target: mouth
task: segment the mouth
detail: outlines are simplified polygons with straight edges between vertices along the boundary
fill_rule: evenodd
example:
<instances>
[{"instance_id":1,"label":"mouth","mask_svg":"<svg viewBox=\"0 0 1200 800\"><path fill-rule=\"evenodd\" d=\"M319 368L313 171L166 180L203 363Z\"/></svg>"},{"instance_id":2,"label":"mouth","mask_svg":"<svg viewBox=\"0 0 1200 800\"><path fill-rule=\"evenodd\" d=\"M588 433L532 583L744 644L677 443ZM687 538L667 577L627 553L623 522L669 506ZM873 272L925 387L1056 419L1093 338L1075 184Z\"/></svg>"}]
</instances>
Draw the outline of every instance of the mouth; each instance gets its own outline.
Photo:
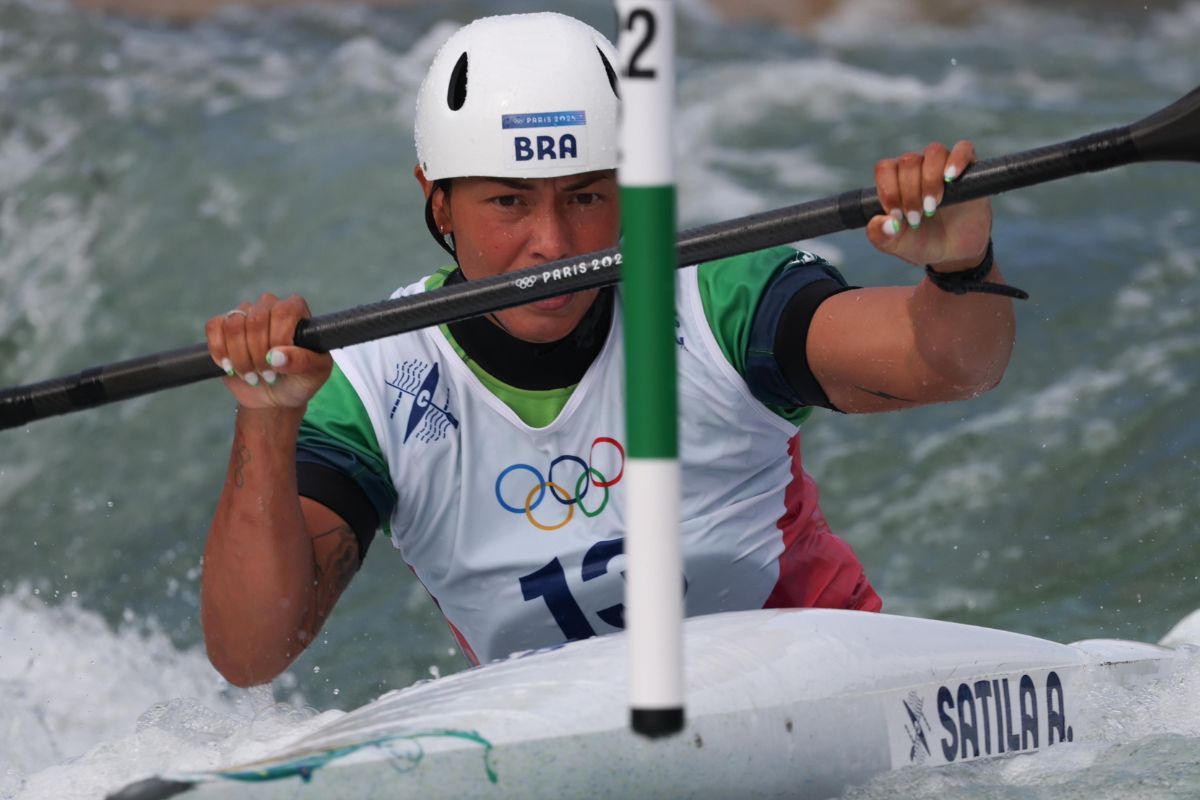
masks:
<instances>
[{"instance_id":1,"label":"mouth","mask_svg":"<svg viewBox=\"0 0 1200 800\"><path fill-rule=\"evenodd\" d=\"M533 302L526 305L525 307L541 311L557 311L566 307L571 301L575 294L567 294Z\"/></svg>"}]
</instances>

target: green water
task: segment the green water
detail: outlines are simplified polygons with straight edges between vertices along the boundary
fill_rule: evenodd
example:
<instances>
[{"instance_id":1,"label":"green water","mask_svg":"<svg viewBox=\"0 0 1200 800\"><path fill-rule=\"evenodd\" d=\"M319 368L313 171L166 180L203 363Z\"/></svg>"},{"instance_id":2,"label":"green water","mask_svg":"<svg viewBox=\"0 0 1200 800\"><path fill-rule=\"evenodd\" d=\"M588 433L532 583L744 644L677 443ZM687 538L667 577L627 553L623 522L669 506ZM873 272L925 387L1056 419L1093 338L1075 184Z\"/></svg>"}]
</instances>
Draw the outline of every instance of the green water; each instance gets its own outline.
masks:
<instances>
[{"instance_id":1,"label":"green water","mask_svg":"<svg viewBox=\"0 0 1200 800\"><path fill-rule=\"evenodd\" d=\"M203 320L261 292L302 293L318 314L376 300L443 263L423 224L411 140L411 109L424 67L455 20L526 6L497 0L400 11L347 9L259 15L238 11L195 26L173 27L81 14L66 5L0 0L0 385L13 385L201 340ZM889 611L1012 629L1062 641L1101 636L1154 640L1199 603L1200 426L1193 397L1200 379L1200 165L1157 164L1073 179L996 200L996 254L1010 280L1033 295L1018 308L1018 343L1008 375L995 391L972 402L873 417L816 414L804 431L805 466L817 478L829 522L858 550ZM1073 5L1054 12L1032 3L973 11L961 22L941 22L903 4L888 12L860 1L809 33L720 22L698 3L681 11L679 201L685 224L708 222L869 184L875 159L940 139L972 138L987 157L1135 121L1196 86L1200 3ZM181 653L198 647L198 560L226 461L234 404L218 384L185 388L0 434L0 598L24 592L99 614L112 626L158 622ZM421 677L465 667L441 618L396 553L380 542L317 642L293 667L289 683L318 708L348 708ZM861 286L916 281L917 273L874 253L860 233L809 243ZM1050 796L1003 773L974 772L944 790L981 796ZM1137 779L1175 769L1183 786L1200 786L1200 773L1141 754L1162 751L1156 738L1118 754ZM611 34L608 7L576 2L562 5ZM1196 730L1164 751L1196 749Z\"/></svg>"}]
</instances>

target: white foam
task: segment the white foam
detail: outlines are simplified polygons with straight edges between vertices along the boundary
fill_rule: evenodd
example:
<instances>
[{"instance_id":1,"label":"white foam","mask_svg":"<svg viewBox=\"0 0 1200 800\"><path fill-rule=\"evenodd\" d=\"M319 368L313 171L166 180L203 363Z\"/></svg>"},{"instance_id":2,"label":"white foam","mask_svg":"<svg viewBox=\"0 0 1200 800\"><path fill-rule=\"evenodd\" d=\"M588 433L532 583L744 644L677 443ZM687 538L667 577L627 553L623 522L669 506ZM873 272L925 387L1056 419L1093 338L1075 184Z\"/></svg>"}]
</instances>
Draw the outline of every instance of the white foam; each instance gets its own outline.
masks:
<instances>
[{"instance_id":1,"label":"white foam","mask_svg":"<svg viewBox=\"0 0 1200 800\"><path fill-rule=\"evenodd\" d=\"M1181 653L1178 668L1168 675L1122 686L1099 684L1090 687L1079 707L1093 710L1096 719L1080 718L1093 732L1094 739L1110 744L1127 743L1153 736L1168 735L1200 737L1200 651L1193 647Z\"/></svg>"},{"instance_id":2,"label":"white foam","mask_svg":"<svg viewBox=\"0 0 1200 800\"><path fill-rule=\"evenodd\" d=\"M337 47L332 56L332 64L339 70L344 82L348 85L362 90L381 93L395 90L397 81L396 57L374 38L366 36L359 36Z\"/></svg>"},{"instance_id":3,"label":"white foam","mask_svg":"<svg viewBox=\"0 0 1200 800\"><path fill-rule=\"evenodd\" d=\"M381 92L394 92L398 90L415 90L437 52L458 28L457 24L443 20L430 28L403 53L395 54L372 36L358 36L336 48L330 59L348 86L366 91Z\"/></svg>"},{"instance_id":4,"label":"white foam","mask_svg":"<svg viewBox=\"0 0 1200 800\"><path fill-rule=\"evenodd\" d=\"M820 57L781 61L723 64L702 70L681 85L677 129L677 159L682 189L680 202L681 218L688 225L764 211L770 206L772 192L799 202L844 189L844 175L826 166L819 150L804 144L807 138L801 124L782 140L795 142L794 146L772 146L746 141L747 131L757 127L779 128L778 118L792 119L799 109L808 125L828 125L843 122L849 110L865 103L912 107L950 102L969 93L973 79L967 70L952 72L933 85L909 76L888 74L846 64L830 58Z\"/></svg>"},{"instance_id":5,"label":"white foam","mask_svg":"<svg viewBox=\"0 0 1200 800\"><path fill-rule=\"evenodd\" d=\"M29 207L7 200L0 204L0 242L7 244L0 252L0 336L12 330L20 320L25 322L35 330L33 345L18 355L16 362L5 365L21 379L44 377L57 367L59 359L84 339L87 317L101 290L92 280L94 265L90 252L99 228L98 216L94 210L83 211L81 199L65 194L54 194ZM32 373L35 366L41 373Z\"/></svg>"},{"instance_id":6,"label":"white foam","mask_svg":"<svg viewBox=\"0 0 1200 800\"><path fill-rule=\"evenodd\" d=\"M221 175L209 175L207 181L207 194L200 204L199 209L200 216L215 219L230 228L240 227L246 197L244 193L231 178Z\"/></svg>"},{"instance_id":7,"label":"white foam","mask_svg":"<svg viewBox=\"0 0 1200 800\"><path fill-rule=\"evenodd\" d=\"M1135 343L1118 353L1104 366L1083 366L1067 372L1062 379L990 413L970 416L942 431L929 432L911 446L910 457L916 464L969 435L992 434L1007 428L1029 428L1032 424L1045 423L1044 446L1066 445L1066 429L1054 424L1077 418L1081 408L1100 408L1106 396L1132 382L1155 388L1162 397L1180 397L1194 388L1194 377L1181 371L1176 365L1179 355L1187 356L1200 350L1200 335L1179 335L1147 343ZM1101 449L1111 442L1111 432L1084 427L1084 434L1099 432ZM1071 443L1087 446L1087 442L1082 439Z\"/></svg>"},{"instance_id":8,"label":"white foam","mask_svg":"<svg viewBox=\"0 0 1200 800\"><path fill-rule=\"evenodd\" d=\"M1175 9L1160 11L1154 18L1154 30L1156 36L1169 41L1193 46L1200 34L1200 2L1190 2L1182 5Z\"/></svg>"},{"instance_id":9,"label":"white foam","mask_svg":"<svg viewBox=\"0 0 1200 800\"><path fill-rule=\"evenodd\" d=\"M40 466L26 459L22 458L15 452L15 448L10 445L5 452L5 458L0 458L0 507L28 485L36 478L40 471Z\"/></svg>"},{"instance_id":10,"label":"white foam","mask_svg":"<svg viewBox=\"0 0 1200 800\"><path fill-rule=\"evenodd\" d=\"M48 162L68 147L74 140L79 132L78 124L50 109L44 107L35 112L22 117L24 124L0 141L0 195L9 192L38 172Z\"/></svg>"},{"instance_id":11,"label":"white foam","mask_svg":"<svg viewBox=\"0 0 1200 800\"><path fill-rule=\"evenodd\" d=\"M719 131L747 119L768 120L800 103L806 113L818 121L835 122L844 119L850 100L906 106L949 103L970 91L972 79L968 70L952 71L935 83L928 83L914 76L878 71L856 66L829 57L818 57L781 61L727 63L715 67L688 83L681 94L682 121L706 123ZM700 115L698 120L688 117L692 113Z\"/></svg>"},{"instance_id":12,"label":"white foam","mask_svg":"<svg viewBox=\"0 0 1200 800\"><path fill-rule=\"evenodd\" d=\"M231 688L213 669L199 647L179 651L156 623L138 623L131 612L115 632L99 615L73 602L49 606L26 585L0 598L0 705L4 710L0 728L0 797L39 800L98 797L141 777L170 770L197 770L250 760L291 741L341 712L318 715L293 705L275 704L269 686L248 692Z\"/></svg>"},{"instance_id":13,"label":"white foam","mask_svg":"<svg viewBox=\"0 0 1200 800\"><path fill-rule=\"evenodd\" d=\"M891 0L885 3L878 0L842 0L829 15L817 21L812 27L813 33L820 42L844 46L868 44L885 41L891 46L895 46L898 31L902 30L904 40L909 43L944 44L950 32L946 25L939 24L926 13L927 6L912 0Z\"/></svg>"},{"instance_id":14,"label":"white foam","mask_svg":"<svg viewBox=\"0 0 1200 800\"><path fill-rule=\"evenodd\" d=\"M394 95L396 99L395 114L398 125L407 126L412 124L417 90L429 64L445 41L459 28L458 24L447 21L439 21L431 27L404 53L394 53L373 37L364 35L356 37L339 46L331 55L330 62L339 82L351 89L375 94Z\"/></svg>"}]
</instances>

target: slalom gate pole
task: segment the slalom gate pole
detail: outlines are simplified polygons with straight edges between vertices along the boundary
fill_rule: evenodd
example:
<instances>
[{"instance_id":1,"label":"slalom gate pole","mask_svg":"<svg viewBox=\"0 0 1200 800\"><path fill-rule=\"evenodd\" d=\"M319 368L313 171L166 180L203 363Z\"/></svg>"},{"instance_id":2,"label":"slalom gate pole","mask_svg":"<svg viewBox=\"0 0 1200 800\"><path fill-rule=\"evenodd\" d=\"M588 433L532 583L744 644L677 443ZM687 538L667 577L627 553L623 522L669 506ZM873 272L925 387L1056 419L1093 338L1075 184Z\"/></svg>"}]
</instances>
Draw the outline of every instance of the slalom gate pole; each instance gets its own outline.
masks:
<instances>
[{"instance_id":1,"label":"slalom gate pole","mask_svg":"<svg viewBox=\"0 0 1200 800\"><path fill-rule=\"evenodd\" d=\"M675 316L675 240L676 206L673 144L675 19L672 0L617 0L621 73L621 106L619 182L623 236L621 277L626 373L626 430L629 459L626 466L626 619L629 647L631 726L636 733L653 738L679 733L684 724L682 642L683 588L680 537L680 469L678 457Z\"/></svg>"}]
</instances>

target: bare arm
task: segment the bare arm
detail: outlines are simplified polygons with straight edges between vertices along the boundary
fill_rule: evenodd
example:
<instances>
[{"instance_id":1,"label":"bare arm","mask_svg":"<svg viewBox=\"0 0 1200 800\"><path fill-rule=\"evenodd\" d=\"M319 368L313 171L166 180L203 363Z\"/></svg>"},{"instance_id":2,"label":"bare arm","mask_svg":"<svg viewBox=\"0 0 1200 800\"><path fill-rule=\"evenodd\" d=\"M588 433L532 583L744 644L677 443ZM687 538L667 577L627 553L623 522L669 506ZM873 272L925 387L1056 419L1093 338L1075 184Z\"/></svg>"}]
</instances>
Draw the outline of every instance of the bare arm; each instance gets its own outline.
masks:
<instances>
[{"instance_id":1,"label":"bare arm","mask_svg":"<svg viewBox=\"0 0 1200 800\"><path fill-rule=\"evenodd\" d=\"M819 306L810 326L805 350L810 368L831 401L838 409L853 413L879 412L974 397L998 385L1009 361L1016 331L1011 299L978 293L956 295L943 291L924 278L917 286L861 289L833 295ZM895 215L875 217L867 227L868 238L880 249L915 265L932 264L937 271L951 272L972 267L981 262L991 235L991 208L987 199L938 210L929 217L925 198L932 197L935 205L942 200L945 168L951 164L959 175L975 157L970 143L960 142L951 154L942 145L930 145L923 154L909 154L898 159L881 161L876 168L877 190L885 209L896 209ZM994 266L987 282L1004 283L998 266ZM919 227L908 224L915 217Z\"/></svg>"},{"instance_id":2,"label":"bare arm","mask_svg":"<svg viewBox=\"0 0 1200 800\"><path fill-rule=\"evenodd\" d=\"M329 357L289 346L296 322L309 314L299 297L281 302L267 294L255 305L244 304L240 313L211 319L206 330L214 361L234 371L225 381L240 404L227 474L206 545L201 585L201 615L209 658L229 681L241 687L269 681L283 671L312 641L360 564L354 534L342 518L322 505L297 495L295 464L297 436L307 401L327 378L332 367Z\"/></svg>"}]
</instances>

